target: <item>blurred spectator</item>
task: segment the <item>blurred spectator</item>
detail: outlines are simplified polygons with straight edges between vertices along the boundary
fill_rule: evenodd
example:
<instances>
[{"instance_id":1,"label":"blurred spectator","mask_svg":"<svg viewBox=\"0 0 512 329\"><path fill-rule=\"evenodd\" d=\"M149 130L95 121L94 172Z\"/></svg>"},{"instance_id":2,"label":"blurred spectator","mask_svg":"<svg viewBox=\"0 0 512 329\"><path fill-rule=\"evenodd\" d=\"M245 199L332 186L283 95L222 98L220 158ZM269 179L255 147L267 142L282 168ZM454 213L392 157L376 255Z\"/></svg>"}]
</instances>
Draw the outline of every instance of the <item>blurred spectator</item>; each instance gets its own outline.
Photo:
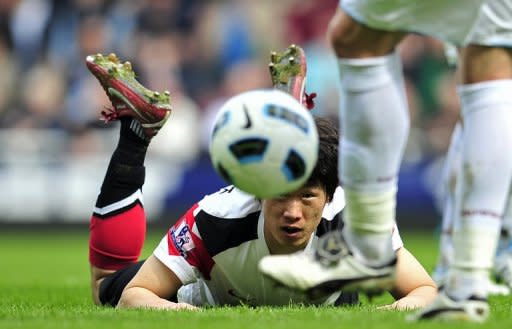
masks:
<instances>
[{"instance_id":1,"label":"blurred spectator","mask_svg":"<svg viewBox=\"0 0 512 329\"><path fill-rule=\"evenodd\" d=\"M49 21L52 9L52 5L50 1L31 0L20 0L11 15L10 22L13 44L13 48L16 55L21 63L21 67L29 69L39 58L42 54L46 29Z\"/></svg>"},{"instance_id":2,"label":"blurred spectator","mask_svg":"<svg viewBox=\"0 0 512 329\"><path fill-rule=\"evenodd\" d=\"M182 168L187 167L194 163L200 152L200 146L201 117L198 105L183 92L179 83L176 79L172 84L172 89L171 98L173 110L170 119L155 138L155 142L152 143L148 151L150 155L157 156L162 160L168 163Z\"/></svg>"},{"instance_id":3,"label":"blurred spectator","mask_svg":"<svg viewBox=\"0 0 512 329\"><path fill-rule=\"evenodd\" d=\"M421 115L421 101L418 92L410 78L405 78L404 82L407 98L410 122L411 122L407 144L404 154L403 161L406 164L417 164L424 160L428 157L429 143L422 126Z\"/></svg>"},{"instance_id":4,"label":"blurred spectator","mask_svg":"<svg viewBox=\"0 0 512 329\"><path fill-rule=\"evenodd\" d=\"M99 128L106 127L100 120L100 114L103 109L110 106L110 102L107 97L103 89L98 84L96 80L85 72L81 72L81 77L71 82L68 87L68 93L65 102L65 111L61 116L65 119L66 125L70 131L80 131L85 128Z\"/></svg>"},{"instance_id":5,"label":"blurred spectator","mask_svg":"<svg viewBox=\"0 0 512 329\"><path fill-rule=\"evenodd\" d=\"M34 128L39 129L43 128L50 129L64 129L62 113L62 106L65 93L65 83L61 74L47 63L41 63L31 68L26 74L23 79L19 89L20 103L18 107L15 106L16 112L13 116L13 127L22 128Z\"/></svg>"},{"instance_id":6,"label":"blurred spectator","mask_svg":"<svg viewBox=\"0 0 512 329\"><path fill-rule=\"evenodd\" d=\"M139 34L136 42L137 48L133 58L133 66L138 75L141 82L150 89L162 90L171 90L170 82L180 79L179 74L181 59L181 54L180 50L181 40L177 34L168 32L156 35L148 34Z\"/></svg>"},{"instance_id":7,"label":"blurred spectator","mask_svg":"<svg viewBox=\"0 0 512 329\"><path fill-rule=\"evenodd\" d=\"M139 32L155 35L166 33L172 31L186 33L190 27L194 18L187 15L190 8L189 6L196 1L188 1L188 7L186 1L174 0L146 0L139 13L137 20L137 28Z\"/></svg>"},{"instance_id":8,"label":"blurred spectator","mask_svg":"<svg viewBox=\"0 0 512 329\"><path fill-rule=\"evenodd\" d=\"M444 48L443 43L433 38L416 35L412 35L407 37L401 45L400 49L400 53L403 59L404 72L406 77L411 80L418 91L419 99L421 103L421 112L419 115L425 120L437 115L441 111L439 101L439 90L437 86L439 80L447 74L453 74L453 70L449 65L445 57Z\"/></svg>"},{"instance_id":9,"label":"blurred spectator","mask_svg":"<svg viewBox=\"0 0 512 329\"><path fill-rule=\"evenodd\" d=\"M110 103L101 88L85 67L84 62L87 55L99 53L110 53L109 45L110 35L107 23L103 17L95 15L86 17L81 20L77 32L77 43L76 55L68 60L67 74L68 92L66 100L64 116L70 129L80 129L98 122L100 112L105 106L109 106Z\"/></svg>"},{"instance_id":10,"label":"blurred spectator","mask_svg":"<svg viewBox=\"0 0 512 329\"><path fill-rule=\"evenodd\" d=\"M18 73L17 72L18 65L16 59L14 58L9 50L5 36L0 35L0 111L0 128L4 128L11 125L10 118L10 107L14 97L14 92L16 89Z\"/></svg>"},{"instance_id":11,"label":"blurred spectator","mask_svg":"<svg viewBox=\"0 0 512 329\"><path fill-rule=\"evenodd\" d=\"M286 28L287 36L291 41L301 45L305 45L314 40L324 37L327 26L339 3L339 0L324 0L322 1L294 1L291 5L287 17L287 24Z\"/></svg>"},{"instance_id":12,"label":"blurred spectator","mask_svg":"<svg viewBox=\"0 0 512 329\"><path fill-rule=\"evenodd\" d=\"M12 51L13 45L13 35L11 23L11 18L20 0L0 0L0 38L3 39L4 44Z\"/></svg>"},{"instance_id":13,"label":"blurred spectator","mask_svg":"<svg viewBox=\"0 0 512 329\"><path fill-rule=\"evenodd\" d=\"M94 42L94 34L99 33L98 38L104 37L104 33L103 29L107 29L110 22L106 20L108 10L115 1L99 0L54 0L54 5L48 31L47 42L48 56L55 65L62 65L65 70L75 63L77 57L81 55L80 50L89 50L87 49L80 49L80 42L88 44ZM109 39L102 44L100 49L96 49L96 51L108 52L112 51L111 40ZM92 16L94 19L88 20L86 19ZM95 21L100 26L95 26Z\"/></svg>"},{"instance_id":14,"label":"blurred spectator","mask_svg":"<svg viewBox=\"0 0 512 329\"><path fill-rule=\"evenodd\" d=\"M444 75L440 76L435 84L434 83L437 107L438 114L431 117L429 121L426 121L425 128L430 144L430 153L434 156L444 156L448 149L452 132L459 117L459 112L460 106L459 99L456 93L456 79L453 73L445 73Z\"/></svg>"},{"instance_id":15,"label":"blurred spectator","mask_svg":"<svg viewBox=\"0 0 512 329\"><path fill-rule=\"evenodd\" d=\"M78 160L82 159L85 161L92 155L99 154L107 152L113 148L113 143L105 142L109 140L114 141L117 139L117 130L112 129L110 132L104 133L98 133L97 131L89 129L78 129L73 131L68 141L67 150L72 158Z\"/></svg>"}]
</instances>

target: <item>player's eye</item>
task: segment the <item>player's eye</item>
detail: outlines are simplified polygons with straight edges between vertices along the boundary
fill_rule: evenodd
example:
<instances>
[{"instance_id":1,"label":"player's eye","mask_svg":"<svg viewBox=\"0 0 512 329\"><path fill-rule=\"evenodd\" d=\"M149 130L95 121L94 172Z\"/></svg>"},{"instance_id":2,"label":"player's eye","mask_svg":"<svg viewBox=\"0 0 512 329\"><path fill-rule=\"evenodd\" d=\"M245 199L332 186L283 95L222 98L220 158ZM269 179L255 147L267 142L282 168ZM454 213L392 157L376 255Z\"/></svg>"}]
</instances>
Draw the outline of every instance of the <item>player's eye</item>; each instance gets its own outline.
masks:
<instances>
[{"instance_id":1,"label":"player's eye","mask_svg":"<svg viewBox=\"0 0 512 329\"><path fill-rule=\"evenodd\" d=\"M312 192L306 192L302 194L302 198L306 199L310 199L316 197L316 194Z\"/></svg>"}]
</instances>

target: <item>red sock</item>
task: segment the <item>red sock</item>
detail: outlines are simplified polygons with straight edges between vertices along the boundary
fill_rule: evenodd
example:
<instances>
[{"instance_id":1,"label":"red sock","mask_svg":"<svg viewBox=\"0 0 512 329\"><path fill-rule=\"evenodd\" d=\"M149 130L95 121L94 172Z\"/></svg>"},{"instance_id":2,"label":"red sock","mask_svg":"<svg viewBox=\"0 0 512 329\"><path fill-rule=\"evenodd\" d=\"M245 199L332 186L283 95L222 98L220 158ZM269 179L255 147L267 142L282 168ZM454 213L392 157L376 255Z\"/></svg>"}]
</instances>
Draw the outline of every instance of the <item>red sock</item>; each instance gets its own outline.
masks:
<instances>
[{"instance_id":1,"label":"red sock","mask_svg":"<svg viewBox=\"0 0 512 329\"><path fill-rule=\"evenodd\" d=\"M144 210L138 202L135 206L119 214L104 218L93 215L91 219L90 226L89 257L90 264L101 269L118 270L123 268L137 261L141 253L145 237L146 229L146 222Z\"/></svg>"}]
</instances>

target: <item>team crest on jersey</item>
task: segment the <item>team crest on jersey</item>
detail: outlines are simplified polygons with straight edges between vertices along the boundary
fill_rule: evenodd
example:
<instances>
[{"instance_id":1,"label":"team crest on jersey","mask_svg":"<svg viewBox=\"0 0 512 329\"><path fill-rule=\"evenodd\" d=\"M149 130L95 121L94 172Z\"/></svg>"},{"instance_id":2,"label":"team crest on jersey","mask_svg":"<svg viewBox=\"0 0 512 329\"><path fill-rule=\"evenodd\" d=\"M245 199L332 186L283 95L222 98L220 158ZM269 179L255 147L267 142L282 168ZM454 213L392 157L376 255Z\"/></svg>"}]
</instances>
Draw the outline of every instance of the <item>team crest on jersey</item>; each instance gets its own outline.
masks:
<instances>
[{"instance_id":1,"label":"team crest on jersey","mask_svg":"<svg viewBox=\"0 0 512 329\"><path fill-rule=\"evenodd\" d=\"M195 248L195 247L190 230L190 228L184 220L179 226L171 228L170 235L175 246L182 256L186 258L189 251Z\"/></svg>"}]
</instances>

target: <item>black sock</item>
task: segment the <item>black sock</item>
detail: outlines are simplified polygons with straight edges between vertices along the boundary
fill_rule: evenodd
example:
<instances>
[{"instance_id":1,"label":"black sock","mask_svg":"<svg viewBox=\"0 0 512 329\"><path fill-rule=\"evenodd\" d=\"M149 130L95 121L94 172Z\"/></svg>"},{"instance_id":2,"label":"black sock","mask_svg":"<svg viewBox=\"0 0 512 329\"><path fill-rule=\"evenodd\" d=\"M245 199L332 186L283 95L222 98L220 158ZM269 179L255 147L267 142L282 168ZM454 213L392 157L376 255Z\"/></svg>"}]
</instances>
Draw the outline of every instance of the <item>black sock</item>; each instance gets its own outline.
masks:
<instances>
[{"instance_id":1,"label":"black sock","mask_svg":"<svg viewBox=\"0 0 512 329\"><path fill-rule=\"evenodd\" d=\"M131 127L135 126L139 133L142 131L138 122L133 120L134 125L131 118L121 118L121 125L119 142L116 149L111 159L124 165L137 166L143 166L147 149L149 144L149 140L141 138Z\"/></svg>"},{"instance_id":2,"label":"black sock","mask_svg":"<svg viewBox=\"0 0 512 329\"><path fill-rule=\"evenodd\" d=\"M129 196L142 187L145 179L145 171L144 162L149 140L143 139L136 134L130 127L132 120L131 118L121 118L121 125L119 142L111 158L96 204L97 207L102 207L121 200Z\"/></svg>"}]
</instances>

